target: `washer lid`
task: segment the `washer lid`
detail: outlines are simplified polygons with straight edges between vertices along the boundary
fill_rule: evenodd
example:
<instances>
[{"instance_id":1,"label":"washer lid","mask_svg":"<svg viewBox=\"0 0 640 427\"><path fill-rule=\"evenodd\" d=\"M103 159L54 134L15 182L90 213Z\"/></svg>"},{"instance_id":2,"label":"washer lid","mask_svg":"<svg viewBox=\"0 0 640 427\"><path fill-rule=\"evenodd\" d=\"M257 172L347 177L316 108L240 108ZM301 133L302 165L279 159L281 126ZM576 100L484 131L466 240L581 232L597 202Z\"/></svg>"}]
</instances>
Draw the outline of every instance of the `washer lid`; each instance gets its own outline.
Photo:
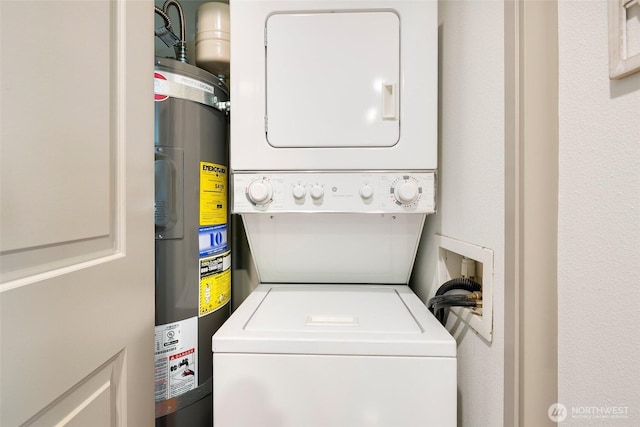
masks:
<instances>
[{"instance_id":1,"label":"washer lid","mask_svg":"<svg viewBox=\"0 0 640 427\"><path fill-rule=\"evenodd\" d=\"M305 285L260 285L245 301L213 337L213 351L217 353L315 354L319 354L456 357L456 342L436 320L414 293L405 285Z\"/></svg>"}]
</instances>

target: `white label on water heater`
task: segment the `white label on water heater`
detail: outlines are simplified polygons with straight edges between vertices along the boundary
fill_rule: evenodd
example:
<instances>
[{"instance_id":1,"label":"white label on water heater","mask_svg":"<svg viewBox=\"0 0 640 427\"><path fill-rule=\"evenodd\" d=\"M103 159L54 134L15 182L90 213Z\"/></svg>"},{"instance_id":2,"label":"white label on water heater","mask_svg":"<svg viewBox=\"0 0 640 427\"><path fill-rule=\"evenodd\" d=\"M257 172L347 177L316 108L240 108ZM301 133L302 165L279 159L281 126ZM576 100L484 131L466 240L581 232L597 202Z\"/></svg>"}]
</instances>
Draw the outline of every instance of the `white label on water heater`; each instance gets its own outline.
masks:
<instances>
[{"instance_id":1,"label":"white label on water heater","mask_svg":"<svg viewBox=\"0 0 640 427\"><path fill-rule=\"evenodd\" d=\"M161 80L165 80L184 85L207 92L213 94L215 93L214 87L210 84L178 74L163 71L160 73L156 72L154 76L157 79ZM159 82L155 80L156 86L157 88ZM157 74L160 74L161 77L158 77Z\"/></svg>"},{"instance_id":2,"label":"white label on water heater","mask_svg":"<svg viewBox=\"0 0 640 427\"><path fill-rule=\"evenodd\" d=\"M198 382L197 359L198 355L197 344L198 330L197 332L198 318L193 317L182 321L155 326L155 401L159 402L180 395L197 387Z\"/></svg>"}]
</instances>

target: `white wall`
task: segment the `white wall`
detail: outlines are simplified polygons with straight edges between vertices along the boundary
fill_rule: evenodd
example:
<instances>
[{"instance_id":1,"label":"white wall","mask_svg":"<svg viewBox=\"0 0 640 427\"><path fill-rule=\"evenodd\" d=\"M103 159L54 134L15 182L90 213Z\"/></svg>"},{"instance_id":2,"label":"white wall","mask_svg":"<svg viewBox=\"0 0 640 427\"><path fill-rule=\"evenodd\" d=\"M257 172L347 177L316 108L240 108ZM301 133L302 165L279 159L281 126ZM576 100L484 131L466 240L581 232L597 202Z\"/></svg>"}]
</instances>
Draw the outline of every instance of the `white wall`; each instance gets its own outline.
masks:
<instances>
[{"instance_id":1,"label":"white wall","mask_svg":"<svg viewBox=\"0 0 640 427\"><path fill-rule=\"evenodd\" d=\"M608 77L607 6L605 1L575 1L561 0L559 6L559 66L560 70L559 103L559 208L558 281L559 315L558 350L559 402L567 407L570 416L560 425L586 426L591 425L640 426L640 275L640 72L619 81L610 81ZM627 419L573 418L572 411L593 411L593 407L600 408L627 407Z\"/></svg>"},{"instance_id":2,"label":"white wall","mask_svg":"<svg viewBox=\"0 0 640 427\"><path fill-rule=\"evenodd\" d=\"M640 426L640 324L640 290L638 275L640 264L640 72L619 81L610 81L608 77L607 24L607 6L605 1L589 2L560 1L559 11L560 75L560 149L558 246L558 400L567 407L569 415L563 425L601 425ZM593 415L582 418L572 418L572 411L584 412L599 408L626 407L628 418L604 420Z\"/></svg>"},{"instance_id":3,"label":"white wall","mask_svg":"<svg viewBox=\"0 0 640 427\"><path fill-rule=\"evenodd\" d=\"M500 1L452 1L440 0L439 5L440 37L439 180L439 213L427 219L427 226L422 238L411 284L418 295L425 301L434 294L439 285L436 268L437 251L433 243L434 232L463 241L492 249L494 253L494 327L493 342L488 343L467 328L457 328L454 333L458 343L458 390L459 426L499 426L503 425L504 363L504 192L505 131L504 88L504 4Z\"/></svg>"}]
</instances>

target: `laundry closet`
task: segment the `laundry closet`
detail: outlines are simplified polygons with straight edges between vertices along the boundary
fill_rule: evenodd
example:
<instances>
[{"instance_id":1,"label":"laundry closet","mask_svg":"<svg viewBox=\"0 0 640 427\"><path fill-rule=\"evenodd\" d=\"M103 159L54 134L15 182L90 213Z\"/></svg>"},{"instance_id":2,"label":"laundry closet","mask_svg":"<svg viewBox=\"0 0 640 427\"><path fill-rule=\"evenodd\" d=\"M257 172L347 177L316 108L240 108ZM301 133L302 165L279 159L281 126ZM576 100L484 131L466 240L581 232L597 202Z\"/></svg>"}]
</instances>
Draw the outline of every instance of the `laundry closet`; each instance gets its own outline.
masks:
<instances>
[{"instance_id":1,"label":"laundry closet","mask_svg":"<svg viewBox=\"0 0 640 427\"><path fill-rule=\"evenodd\" d=\"M250 254L256 278L250 293L213 335L212 405L214 425L415 425L456 425L456 346L453 338L408 286L426 217L436 212L438 168L437 138L438 58L437 2L397 1L389 4L373 1L292 1L282 2L231 0L229 7L230 68L217 76L229 89L228 104L216 97L212 108L229 114L229 207L241 232L233 231ZM202 53L202 30L195 36L196 66ZM210 68L210 57L200 65Z\"/></svg>"}]
</instances>

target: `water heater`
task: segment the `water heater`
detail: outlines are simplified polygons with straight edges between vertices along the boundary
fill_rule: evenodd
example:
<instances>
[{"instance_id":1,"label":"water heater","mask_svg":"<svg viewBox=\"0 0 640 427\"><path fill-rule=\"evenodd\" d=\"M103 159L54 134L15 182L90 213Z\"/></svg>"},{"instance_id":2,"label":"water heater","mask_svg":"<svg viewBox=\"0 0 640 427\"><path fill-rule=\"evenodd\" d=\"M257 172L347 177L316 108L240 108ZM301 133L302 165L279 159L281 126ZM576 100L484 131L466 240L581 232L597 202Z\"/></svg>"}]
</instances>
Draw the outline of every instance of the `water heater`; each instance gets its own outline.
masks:
<instances>
[{"instance_id":1,"label":"water heater","mask_svg":"<svg viewBox=\"0 0 640 427\"><path fill-rule=\"evenodd\" d=\"M231 286L230 253L228 242L228 159L227 138L228 116L226 111L229 95L224 83L210 73L189 64L166 58L156 58L154 74L155 92L155 270L156 292L155 375L156 425L210 426L212 417L211 393L212 389L212 374L210 344L211 337L229 316Z\"/></svg>"}]
</instances>

